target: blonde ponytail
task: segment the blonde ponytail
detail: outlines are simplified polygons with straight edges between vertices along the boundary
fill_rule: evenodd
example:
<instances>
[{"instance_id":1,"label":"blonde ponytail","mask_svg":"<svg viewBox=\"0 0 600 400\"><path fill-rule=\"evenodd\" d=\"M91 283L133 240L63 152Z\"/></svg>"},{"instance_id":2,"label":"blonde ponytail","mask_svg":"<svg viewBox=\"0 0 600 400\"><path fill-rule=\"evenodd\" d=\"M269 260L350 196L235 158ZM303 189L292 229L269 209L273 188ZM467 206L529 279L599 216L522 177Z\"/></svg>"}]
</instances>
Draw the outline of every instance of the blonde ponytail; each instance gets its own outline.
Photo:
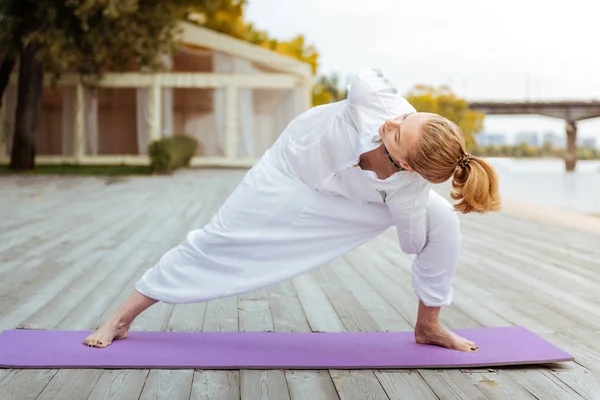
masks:
<instances>
[{"instance_id":1,"label":"blonde ponytail","mask_svg":"<svg viewBox=\"0 0 600 400\"><path fill-rule=\"evenodd\" d=\"M457 201L453 208L464 214L473 212L478 213L484 213L490 211L499 211L501 202L498 190L498 177L493 167L483 159L471 156L467 154L461 160L454 173L452 181L452 189L451 198Z\"/></svg>"},{"instance_id":2,"label":"blonde ponytail","mask_svg":"<svg viewBox=\"0 0 600 400\"><path fill-rule=\"evenodd\" d=\"M431 183L442 183L452 178L452 189L451 197L458 202L453 207L461 213L484 213L488 211L499 211L501 202L498 190L498 178L495 169L482 159L472 156L466 152L463 133L456 124L443 117L433 114L421 126L421 135L415 149L409 156L407 162L418 173Z\"/></svg>"}]
</instances>

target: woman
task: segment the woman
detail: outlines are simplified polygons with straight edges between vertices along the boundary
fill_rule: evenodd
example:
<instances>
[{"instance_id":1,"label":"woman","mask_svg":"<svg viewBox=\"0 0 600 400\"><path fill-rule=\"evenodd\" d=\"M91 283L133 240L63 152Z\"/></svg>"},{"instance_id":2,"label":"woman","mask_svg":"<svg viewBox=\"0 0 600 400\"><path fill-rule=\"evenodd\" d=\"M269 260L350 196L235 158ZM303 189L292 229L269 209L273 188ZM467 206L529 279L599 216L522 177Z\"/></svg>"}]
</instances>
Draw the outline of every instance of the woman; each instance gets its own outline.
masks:
<instances>
[{"instance_id":1,"label":"woman","mask_svg":"<svg viewBox=\"0 0 600 400\"><path fill-rule=\"evenodd\" d=\"M498 181L494 170L485 162L466 153L463 135L456 125L437 115L417 112L389 83L378 70L366 70L356 76L350 87L347 100L310 109L291 122L275 143L253 167L205 228L189 232L186 240L168 252L138 281L132 294L98 330L83 340L87 346L106 347L115 339L125 338L133 318L158 301L173 303L200 302L243 293L283 281L325 264L358 247L394 225L397 231L401 250L408 254L417 254L412 269L412 284L419 301L415 338L418 343L438 345L462 351L477 351L476 344L441 327L438 317L441 308L450 304L452 297L452 282L458 260L461 237L457 213L494 211L499 209ZM430 188L430 184L443 182L453 177L454 207Z\"/></svg>"}]
</instances>

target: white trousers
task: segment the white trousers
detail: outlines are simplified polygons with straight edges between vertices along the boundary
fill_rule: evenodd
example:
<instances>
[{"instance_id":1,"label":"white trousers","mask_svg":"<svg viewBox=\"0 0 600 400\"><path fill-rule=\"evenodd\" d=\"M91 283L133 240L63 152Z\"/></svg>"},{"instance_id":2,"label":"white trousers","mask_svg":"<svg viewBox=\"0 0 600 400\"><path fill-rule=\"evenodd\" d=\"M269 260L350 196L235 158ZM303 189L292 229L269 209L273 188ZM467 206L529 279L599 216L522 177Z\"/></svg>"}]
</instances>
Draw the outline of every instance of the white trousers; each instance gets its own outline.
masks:
<instances>
[{"instance_id":1,"label":"white trousers","mask_svg":"<svg viewBox=\"0 0 600 400\"><path fill-rule=\"evenodd\" d=\"M202 229L191 231L183 242L163 255L159 262L145 273L135 285L136 290L149 297L167 303L185 303L200 302L239 294L275 284L294 277L326 264L374 238L392 226L392 219L385 204L371 203L362 205L338 196L326 195L309 188L289 174L263 159L253 167L207 225ZM432 190L428 208L428 241L424 249L416 258L413 265L412 283L416 294L427 306L442 306L450 304L452 295L451 284L459 256L460 238L458 219L449 202Z\"/></svg>"}]
</instances>

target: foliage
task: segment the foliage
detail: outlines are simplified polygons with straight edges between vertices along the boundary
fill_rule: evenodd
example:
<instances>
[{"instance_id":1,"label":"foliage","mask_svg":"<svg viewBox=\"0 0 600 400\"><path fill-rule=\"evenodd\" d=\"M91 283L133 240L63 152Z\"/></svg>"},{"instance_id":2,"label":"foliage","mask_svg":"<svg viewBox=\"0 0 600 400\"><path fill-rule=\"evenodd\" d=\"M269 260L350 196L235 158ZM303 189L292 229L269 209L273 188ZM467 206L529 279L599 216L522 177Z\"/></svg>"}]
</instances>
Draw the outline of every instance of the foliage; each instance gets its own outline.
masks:
<instances>
[{"instance_id":1,"label":"foliage","mask_svg":"<svg viewBox=\"0 0 600 400\"><path fill-rule=\"evenodd\" d=\"M330 76L323 76L319 77L313 88L312 92L313 106L316 106L339 101L345 99L347 96L347 89L342 89L340 83L339 76L335 73Z\"/></svg>"},{"instance_id":2,"label":"foliage","mask_svg":"<svg viewBox=\"0 0 600 400\"><path fill-rule=\"evenodd\" d=\"M438 114L456 123L461 129L464 134L467 148L469 152L475 145L475 136L483 127L484 114L470 109L467 102L453 93L447 86L436 87L424 85L417 85L407 93L406 98L415 108L418 112L429 112Z\"/></svg>"},{"instance_id":3,"label":"foliage","mask_svg":"<svg viewBox=\"0 0 600 400\"><path fill-rule=\"evenodd\" d=\"M191 20L202 26L234 37L308 63L311 67L313 75L317 73L319 54L314 44L308 44L304 35L299 34L289 40L281 40L271 37L268 32L256 28L254 24L247 22L244 18L244 9L248 2L247 0L216 0L199 7L192 7Z\"/></svg>"},{"instance_id":4,"label":"foliage","mask_svg":"<svg viewBox=\"0 0 600 400\"><path fill-rule=\"evenodd\" d=\"M487 146L475 146L472 151L473 155L479 156L496 157L534 158L545 157L556 158L565 158L565 149L561 148L554 148L551 144L546 143L541 147L536 147L523 143L516 145L505 145L497 146L493 145ZM600 151L596 149L583 148L581 147L577 149L577 158L581 160L600 159Z\"/></svg>"},{"instance_id":5,"label":"foliage","mask_svg":"<svg viewBox=\"0 0 600 400\"><path fill-rule=\"evenodd\" d=\"M160 139L149 144L148 152L150 159L150 168L153 173L169 173L181 167L188 166L198 147L198 143L194 138L183 135L174 135L176 136Z\"/></svg>"},{"instance_id":6,"label":"foliage","mask_svg":"<svg viewBox=\"0 0 600 400\"><path fill-rule=\"evenodd\" d=\"M0 7L0 64L0 99L17 58L21 60L18 88L18 103L11 158L11 169L29 169L35 167L35 133L41 98L41 81L43 72L50 72L55 81L65 72L79 72L90 84L99 79L107 71L152 70L161 69L160 57L171 51L179 22L188 16L191 7L212 8L218 0L171 0L167 1L147 0L1 0Z\"/></svg>"}]
</instances>

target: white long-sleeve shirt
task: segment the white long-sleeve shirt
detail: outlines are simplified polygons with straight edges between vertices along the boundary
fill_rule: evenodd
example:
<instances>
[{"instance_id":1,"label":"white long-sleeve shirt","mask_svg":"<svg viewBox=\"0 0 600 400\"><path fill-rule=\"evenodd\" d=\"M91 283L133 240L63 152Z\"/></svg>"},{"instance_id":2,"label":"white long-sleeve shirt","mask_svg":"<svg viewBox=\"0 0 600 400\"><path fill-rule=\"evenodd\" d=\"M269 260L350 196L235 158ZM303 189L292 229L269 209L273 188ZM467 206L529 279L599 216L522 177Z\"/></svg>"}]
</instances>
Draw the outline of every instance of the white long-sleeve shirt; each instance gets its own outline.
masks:
<instances>
[{"instance_id":1,"label":"white long-sleeve shirt","mask_svg":"<svg viewBox=\"0 0 600 400\"><path fill-rule=\"evenodd\" d=\"M385 203L388 207L397 230L401 250L408 254L419 254L427 241L427 219L426 210L430 187L429 183L416 172L400 171L385 179L379 179L373 171L362 170L359 166L360 155L381 146L378 129L385 121L416 110L396 91L380 71L369 69L358 73L350 85L347 100L312 108L293 120L283 134L279 149L286 164L305 184L318 191L342 196L357 202L374 202Z\"/></svg>"}]
</instances>

